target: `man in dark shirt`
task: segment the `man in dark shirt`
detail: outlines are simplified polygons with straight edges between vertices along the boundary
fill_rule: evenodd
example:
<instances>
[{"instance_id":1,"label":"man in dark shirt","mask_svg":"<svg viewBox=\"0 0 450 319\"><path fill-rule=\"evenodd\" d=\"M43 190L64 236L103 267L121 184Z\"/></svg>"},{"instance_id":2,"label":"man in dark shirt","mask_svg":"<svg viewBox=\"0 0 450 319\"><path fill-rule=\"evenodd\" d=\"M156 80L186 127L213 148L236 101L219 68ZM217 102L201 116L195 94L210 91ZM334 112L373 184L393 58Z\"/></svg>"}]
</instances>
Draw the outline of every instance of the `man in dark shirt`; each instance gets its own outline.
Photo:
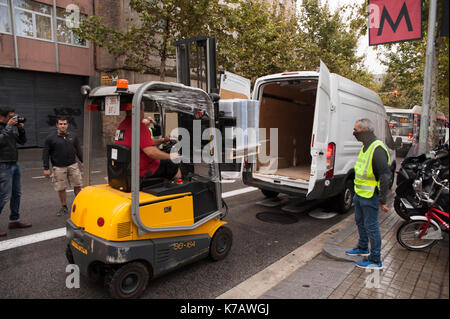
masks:
<instances>
[{"instance_id":1,"label":"man in dark shirt","mask_svg":"<svg viewBox=\"0 0 450 319\"><path fill-rule=\"evenodd\" d=\"M18 118L13 109L6 107L0 107L0 214L8 201L10 201L10 215L8 229L32 227L31 223L26 223L19 220L20 215L19 211L21 196L21 171L17 162L18 158L17 143L22 145L26 143L26 136L24 128L24 123L18 123ZM0 237L6 236L7 232L0 232Z\"/></svg>"},{"instance_id":2,"label":"man in dark shirt","mask_svg":"<svg viewBox=\"0 0 450 319\"><path fill-rule=\"evenodd\" d=\"M51 133L46 139L42 157L43 158L44 174L47 179L51 177L53 186L58 195L62 206L56 216L60 216L68 213L66 194L67 181L73 186L75 195L80 192L82 185L81 173L77 163L76 156L82 164L82 153L79 141L76 135L68 131L68 122L66 118L61 117L57 119L57 130ZM53 174L51 174L49 167L49 156L53 167Z\"/></svg>"}]
</instances>

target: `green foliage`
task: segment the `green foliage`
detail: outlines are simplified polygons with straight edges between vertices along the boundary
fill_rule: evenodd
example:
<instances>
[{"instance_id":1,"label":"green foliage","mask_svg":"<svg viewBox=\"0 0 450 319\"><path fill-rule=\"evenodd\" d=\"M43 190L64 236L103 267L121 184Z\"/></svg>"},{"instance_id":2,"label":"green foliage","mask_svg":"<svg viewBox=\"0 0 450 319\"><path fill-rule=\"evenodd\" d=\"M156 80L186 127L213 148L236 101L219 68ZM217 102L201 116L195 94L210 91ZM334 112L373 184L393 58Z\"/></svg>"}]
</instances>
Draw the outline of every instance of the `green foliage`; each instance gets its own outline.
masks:
<instances>
[{"instance_id":1,"label":"green foliage","mask_svg":"<svg viewBox=\"0 0 450 319\"><path fill-rule=\"evenodd\" d=\"M217 60L220 68L249 78L253 81L259 76L291 70L296 64L295 48L296 38L296 22L295 15L291 15L285 12L274 12L266 1L237 1L238 6L234 8L228 8L227 15L223 15L223 24L217 26L212 35L217 38L218 48Z\"/></svg>"},{"instance_id":2,"label":"green foliage","mask_svg":"<svg viewBox=\"0 0 450 319\"><path fill-rule=\"evenodd\" d=\"M422 105L422 99L426 56L428 20L429 1L424 1L422 8L422 28L424 36L422 40L411 41L394 44L386 45L387 53L381 54L381 60L384 65L388 67L383 84L380 89L381 92L387 92L382 97L384 104L392 107L405 108L410 108L416 105ZM437 72L438 87L437 88L437 109L445 114L448 119L449 75L449 38L439 38L440 22L440 15L438 15L438 19L435 42L439 51L436 55L439 61L438 68L433 70L433 74ZM391 94L395 88L399 91L398 98Z\"/></svg>"},{"instance_id":3,"label":"green foliage","mask_svg":"<svg viewBox=\"0 0 450 319\"><path fill-rule=\"evenodd\" d=\"M374 87L373 77L363 65L363 57L357 56L357 43L365 24L362 6L348 6L332 14L327 4L322 6L319 0L303 0L299 16L273 6L266 0L253 1L239 0L163 0L159 1L129 0L134 19L129 19L126 24L126 30L118 30L116 26L109 26L100 16L91 16L87 22L83 23L79 31L81 37L92 41L123 61L124 67L142 72L160 74L163 81L167 68L167 60L174 58L173 42L180 39L198 35L210 35L217 39L217 58L219 68L229 71L254 80L260 76L287 71L302 70L314 71L319 65L320 58L327 64L331 71L347 77L366 86ZM348 18L348 22L343 22L344 10ZM154 63L155 55L159 57L159 65Z\"/></svg>"},{"instance_id":4,"label":"green foliage","mask_svg":"<svg viewBox=\"0 0 450 319\"><path fill-rule=\"evenodd\" d=\"M374 88L373 76L367 70L363 63L365 56L357 56L357 46L359 37L365 24L362 14L361 8L355 5L342 7L332 14L326 2L322 7L319 0L303 0L299 18L298 50L299 56L299 68L302 70L313 70L319 66L319 61L322 60L327 65L331 72L347 77L363 85ZM343 22L343 17L347 15L349 18L348 23Z\"/></svg>"},{"instance_id":5,"label":"green foliage","mask_svg":"<svg viewBox=\"0 0 450 319\"><path fill-rule=\"evenodd\" d=\"M207 32L209 13L219 0L167 0L161 1L129 0L130 7L137 17L128 19L126 30L118 30L116 26L108 27L106 22L99 16L90 16L87 22L82 23L78 32L81 37L92 41L101 47L105 47L111 54L118 58L124 58L124 66L138 71L160 74L162 80L164 80L166 69L167 60L174 57L175 50L172 44L175 40L201 34ZM155 55L160 57L159 69L152 63Z\"/></svg>"}]
</instances>

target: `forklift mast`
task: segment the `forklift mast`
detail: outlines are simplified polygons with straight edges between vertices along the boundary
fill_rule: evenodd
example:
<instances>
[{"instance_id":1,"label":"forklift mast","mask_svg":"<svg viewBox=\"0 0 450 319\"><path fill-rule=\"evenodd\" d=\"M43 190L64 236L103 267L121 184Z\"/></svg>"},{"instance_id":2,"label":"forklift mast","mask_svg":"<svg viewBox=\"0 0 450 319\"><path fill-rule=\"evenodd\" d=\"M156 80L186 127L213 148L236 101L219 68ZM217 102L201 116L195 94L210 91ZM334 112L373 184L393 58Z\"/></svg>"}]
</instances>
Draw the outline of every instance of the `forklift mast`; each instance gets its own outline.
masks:
<instances>
[{"instance_id":1,"label":"forklift mast","mask_svg":"<svg viewBox=\"0 0 450 319\"><path fill-rule=\"evenodd\" d=\"M215 38L204 36L198 36L180 40L173 43L176 49L177 82L191 87L191 81L197 81L196 86L202 89L208 93L218 93L217 80L216 46L216 42Z\"/></svg>"},{"instance_id":2,"label":"forklift mast","mask_svg":"<svg viewBox=\"0 0 450 319\"><path fill-rule=\"evenodd\" d=\"M225 131L226 127L236 127L236 117L226 117L223 112L219 112L219 89L217 83L216 41L215 38L204 36L197 36L191 38L179 40L173 43L176 49L177 82L189 86L193 85L204 90L209 94L214 103L214 108L215 126L222 134L222 138L221 145L227 145ZM221 163L219 163L219 170L236 171L240 171L241 166L235 161L232 163L225 163L225 152L218 150L220 153ZM193 131L193 124L192 117L179 113L178 118L179 126L184 128L191 132ZM183 174L190 172L194 172L194 165L186 163L180 165ZM202 119L202 133L208 126L208 122ZM191 163L194 155L193 145L191 143ZM236 139L231 136L233 147L236 147ZM202 141L201 147L204 147L209 141Z\"/></svg>"},{"instance_id":3,"label":"forklift mast","mask_svg":"<svg viewBox=\"0 0 450 319\"><path fill-rule=\"evenodd\" d=\"M191 38L179 40L173 43L176 49L177 82L189 86L195 86L203 90L209 94L214 104L214 114L216 127L218 127L219 109L219 99L217 81L216 44L215 38L204 36L197 36ZM192 117L186 114L178 113L178 125L193 133L193 124ZM190 146L190 163L181 163L180 168L184 176L195 171L193 163L193 153L194 155L193 143ZM202 132L209 127L208 120L202 118L201 125ZM209 141L202 141L200 146L204 147Z\"/></svg>"}]
</instances>

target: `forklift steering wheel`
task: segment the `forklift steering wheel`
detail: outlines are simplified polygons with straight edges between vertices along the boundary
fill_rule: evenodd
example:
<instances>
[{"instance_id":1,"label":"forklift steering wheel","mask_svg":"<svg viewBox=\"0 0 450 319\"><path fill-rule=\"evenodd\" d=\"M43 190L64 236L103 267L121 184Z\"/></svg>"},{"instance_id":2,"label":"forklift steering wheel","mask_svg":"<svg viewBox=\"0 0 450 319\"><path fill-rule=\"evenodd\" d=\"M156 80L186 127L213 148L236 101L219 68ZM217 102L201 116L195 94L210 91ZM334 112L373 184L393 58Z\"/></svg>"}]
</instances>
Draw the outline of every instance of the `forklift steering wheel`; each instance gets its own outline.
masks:
<instances>
[{"instance_id":1,"label":"forklift steering wheel","mask_svg":"<svg viewBox=\"0 0 450 319\"><path fill-rule=\"evenodd\" d=\"M161 150L166 153L170 153L172 148L172 147L178 142L174 140L170 140L170 141L162 143L161 146Z\"/></svg>"}]
</instances>

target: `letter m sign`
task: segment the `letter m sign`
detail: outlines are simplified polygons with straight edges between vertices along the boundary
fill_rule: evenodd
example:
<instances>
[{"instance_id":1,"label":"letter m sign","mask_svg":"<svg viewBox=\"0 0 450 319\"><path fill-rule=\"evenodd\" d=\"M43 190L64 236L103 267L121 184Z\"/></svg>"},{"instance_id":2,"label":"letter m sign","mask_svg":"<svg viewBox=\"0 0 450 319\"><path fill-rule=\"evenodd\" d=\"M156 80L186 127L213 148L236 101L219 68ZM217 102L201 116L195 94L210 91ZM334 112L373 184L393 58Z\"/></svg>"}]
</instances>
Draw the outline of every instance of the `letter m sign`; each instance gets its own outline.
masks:
<instances>
[{"instance_id":1,"label":"letter m sign","mask_svg":"<svg viewBox=\"0 0 450 319\"><path fill-rule=\"evenodd\" d=\"M369 31L369 45L374 45L420 39L422 38L422 21L421 6L422 0L369 0L368 8L369 19L368 23Z\"/></svg>"}]
</instances>

